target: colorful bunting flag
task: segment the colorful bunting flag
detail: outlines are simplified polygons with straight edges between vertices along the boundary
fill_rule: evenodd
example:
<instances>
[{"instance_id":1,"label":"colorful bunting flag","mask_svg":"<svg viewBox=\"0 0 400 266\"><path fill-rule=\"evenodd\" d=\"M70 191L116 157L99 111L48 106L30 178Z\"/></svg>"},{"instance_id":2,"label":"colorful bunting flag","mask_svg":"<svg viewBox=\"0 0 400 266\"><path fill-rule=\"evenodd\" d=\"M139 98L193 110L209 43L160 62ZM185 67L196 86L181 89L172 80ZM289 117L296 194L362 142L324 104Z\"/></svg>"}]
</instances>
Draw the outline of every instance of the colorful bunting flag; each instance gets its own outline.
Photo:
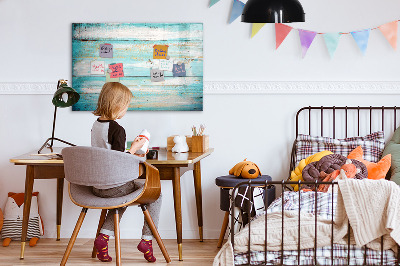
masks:
<instances>
[{"instance_id":1,"label":"colorful bunting flag","mask_svg":"<svg viewBox=\"0 0 400 266\"><path fill-rule=\"evenodd\" d=\"M365 55L366 49L367 49L370 32L370 29L365 29L367 30L357 31L351 32L352 35L357 44L363 55Z\"/></svg>"},{"instance_id":2,"label":"colorful bunting flag","mask_svg":"<svg viewBox=\"0 0 400 266\"><path fill-rule=\"evenodd\" d=\"M298 30L299 32L300 40L302 48L302 58L304 58L307 52L315 37L317 33L318 32L309 31L300 29Z\"/></svg>"},{"instance_id":3,"label":"colorful bunting flag","mask_svg":"<svg viewBox=\"0 0 400 266\"><path fill-rule=\"evenodd\" d=\"M337 48L340 38L342 34L338 33L325 33L323 35L327 48L331 58L333 58L333 56Z\"/></svg>"},{"instance_id":4,"label":"colorful bunting flag","mask_svg":"<svg viewBox=\"0 0 400 266\"><path fill-rule=\"evenodd\" d=\"M253 38L266 23L253 23L252 26L252 33L251 38Z\"/></svg>"},{"instance_id":5,"label":"colorful bunting flag","mask_svg":"<svg viewBox=\"0 0 400 266\"><path fill-rule=\"evenodd\" d=\"M235 20L240 16L241 16L243 9L245 5L244 3L238 0L233 0L233 4L230 18L229 23L231 23Z\"/></svg>"},{"instance_id":6,"label":"colorful bunting flag","mask_svg":"<svg viewBox=\"0 0 400 266\"><path fill-rule=\"evenodd\" d=\"M397 47L397 37L398 25L398 21L392 21L394 22L387 23L378 27L380 31L381 31L388 41L395 51Z\"/></svg>"},{"instance_id":7,"label":"colorful bunting flag","mask_svg":"<svg viewBox=\"0 0 400 266\"><path fill-rule=\"evenodd\" d=\"M341 35L351 33L356 43L363 55L365 55L368 45L370 31L374 29L379 29L395 51L397 48L398 20L381 25L375 28L343 33L319 33L323 34L324 40L328 51L331 58L333 58L339 43ZM299 31L300 40L302 49L302 58L304 58L317 34L317 32L294 28ZM275 23L276 50L278 49L293 28L287 25L279 23ZM230 24L242 15L245 5L244 0L233 0L232 7L229 19L229 24ZM253 38L263 27L266 23L252 23L252 29L251 38ZM221 0L209 0L209 7L211 7Z\"/></svg>"},{"instance_id":8,"label":"colorful bunting flag","mask_svg":"<svg viewBox=\"0 0 400 266\"><path fill-rule=\"evenodd\" d=\"M278 48L290 32L292 29L293 28L284 24L279 23L275 23L276 41L276 49L278 49Z\"/></svg>"},{"instance_id":9,"label":"colorful bunting flag","mask_svg":"<svg viewBox=\"0 0 400 266\"><path fill-rule=\"evenodd\" d=\"M210 7L211 7L215 4L221 0L210 0L209 8Z\"/></svg>"}]
</instances>

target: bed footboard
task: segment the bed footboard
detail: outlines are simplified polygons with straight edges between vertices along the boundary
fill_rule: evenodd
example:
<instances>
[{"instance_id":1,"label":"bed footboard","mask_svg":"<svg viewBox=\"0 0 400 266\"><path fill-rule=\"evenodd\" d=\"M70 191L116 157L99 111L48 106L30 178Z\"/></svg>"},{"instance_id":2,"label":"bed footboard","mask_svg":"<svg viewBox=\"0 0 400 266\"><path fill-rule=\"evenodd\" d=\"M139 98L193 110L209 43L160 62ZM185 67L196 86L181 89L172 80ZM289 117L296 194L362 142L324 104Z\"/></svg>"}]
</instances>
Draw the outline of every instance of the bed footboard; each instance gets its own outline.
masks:
<instances>
[{"instance_id":1,"label":"bed footboard","mask_svg":"<svg viewBox=\"0 0 400 266\"><path fill-rule=\"evenodd\" d=\"M383 238L381 236L380 251L371 251L365 246L358 248L359 254L363 253L363 261L360 262L359 255L357 264L352 264L351 256L351 252L355 253L354 248L350 241L350 224L348 224L348 229L346 239L346 245L341 247L347 251L342 251L339 259L334 241L334 225L335 195L334 191L339 187L337 181L327 182L277 181L266 181L266 182L250 180L239 184L232 191L233 196L238 188L245 186L263 188L268 199L268 187L274 184L277 188L280 186L282 190L281 197L276 199L274 202L281 201L281 207L280 211L282 212L281 226L280 251L272 251L279 254L279 259L267 259L271 258L268 247L268 215L272 215L267 210L267 202L265 202L265 212L264 216L265 223L263 227L265 241L263 251L258 250L257 255L263 254L263 260L253 258L251 226L253 222L250 218L247 225L248 229L248 235L247 252L242 252L240 256L245 257L245 262L238 265L334 265L400 265L400 251L395 258L392 251L384 251ZM285 222L284 218L285 208L285 192L289 192L285 186L293 184L302 185L313 185L313 190L309 192L313 198L311 203L308 198L307 204L313 204L315 220L314 247L305 251L301 249L302 239L300 227L301 223L301 216L302 196L303 192L300 190L296 192L290 191L290 193L296 193L298 197L298 208L296 211L298 215L298 221L297 250L291 249L292 259L290 262L286 261L284 236L285 232ZM323 263L317 258L318 246L317 218L319 213L318 206L318 188L321 185L331 185L333 193L324 193L327 197L331 197L329 205L331 234L330 245L330 256L326 255L329 245L324 251L324 258ZM235 216L234 199L232 196L231 205L231 226L230 239L233 249L235 250L234 218ZM373 260L372 264L367 254L374 254ZM252 198L252 189L250 189L250 198ZM297 257L295 262L292 256Z\"/></svg>"}]
</instances>

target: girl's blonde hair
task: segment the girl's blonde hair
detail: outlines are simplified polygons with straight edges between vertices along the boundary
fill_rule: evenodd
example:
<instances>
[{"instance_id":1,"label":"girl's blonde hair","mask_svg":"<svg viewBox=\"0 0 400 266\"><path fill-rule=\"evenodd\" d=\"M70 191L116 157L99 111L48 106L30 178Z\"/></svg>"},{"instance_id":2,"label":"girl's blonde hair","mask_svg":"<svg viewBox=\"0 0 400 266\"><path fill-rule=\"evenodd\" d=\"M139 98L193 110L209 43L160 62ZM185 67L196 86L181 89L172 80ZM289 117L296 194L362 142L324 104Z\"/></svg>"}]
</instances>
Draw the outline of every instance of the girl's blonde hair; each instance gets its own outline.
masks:
<instances>
[{"instance_id":1,"label":"girl's blonde hair","mask_svg":"<svg viewBox=\"0 0 400 266\"><path fill-rule=\"evenodd\" d=\"M121 111L128 105L133 97L132 92L124 85L118 82L106 82L103 86L98 99L97 107L93 114L97 116L102 116L110 120L116 120Z\"/></svg>"}]
</instances>

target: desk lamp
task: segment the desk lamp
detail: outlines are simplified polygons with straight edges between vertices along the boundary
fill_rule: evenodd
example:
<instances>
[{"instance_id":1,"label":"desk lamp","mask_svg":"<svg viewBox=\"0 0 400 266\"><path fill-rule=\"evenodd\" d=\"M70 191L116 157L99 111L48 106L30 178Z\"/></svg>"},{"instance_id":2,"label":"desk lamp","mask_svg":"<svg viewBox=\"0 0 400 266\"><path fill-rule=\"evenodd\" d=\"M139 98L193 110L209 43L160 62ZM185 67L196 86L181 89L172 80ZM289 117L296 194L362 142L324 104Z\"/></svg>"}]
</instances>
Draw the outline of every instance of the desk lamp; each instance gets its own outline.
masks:
<instances>
[{"instance_id":1,"label":"desk lamp","mask_svg":"<svg viewBox=\"0 0 400 266\"><path fill-rule=\"evenodd\" d=\"M305 16L303 8L301 4L298 0L249 0L245 5L243 11L241 21L249 23L282 23L301 22L305 22Z\"/></svg>"},{"instance_id":2,"label":"desk lamp","mask_svg":"<svg viewBox=\"0 0 400 266\"><path fill-rule=\"evenodd\" d=\"M50 148L53 153L53 141L56 140L74 147L75 145L66 141L54 137L56 119L57 109L58 107L62 108L69 107L73 105L79 101L80 95L72 88L67 85L67 80L60 79L57 85L57 89L52 98L52 102L55 107L53 121L52 137L48 138L39 150L37 154L40 154L42 150L46 147ZM49 141L51 141L50 143L49 145Z\"/></svg>"}]
</instances>

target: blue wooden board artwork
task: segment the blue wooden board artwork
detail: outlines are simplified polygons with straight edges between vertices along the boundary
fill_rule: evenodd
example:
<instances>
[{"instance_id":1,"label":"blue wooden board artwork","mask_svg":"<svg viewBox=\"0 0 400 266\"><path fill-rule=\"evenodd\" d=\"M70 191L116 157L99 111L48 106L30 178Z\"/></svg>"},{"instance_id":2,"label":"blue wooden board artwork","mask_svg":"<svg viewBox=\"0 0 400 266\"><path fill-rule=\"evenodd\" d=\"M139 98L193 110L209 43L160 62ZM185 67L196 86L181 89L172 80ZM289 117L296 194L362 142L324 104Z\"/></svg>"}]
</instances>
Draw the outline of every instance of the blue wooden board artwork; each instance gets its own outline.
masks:
<instances>
[{"instance_id":1,"label":"blue wooden board artwork","mask_svg":"<svg viewBox=\"0 0 400 266\"><path fill-rule=\"evenodd\" d=\"M182 111L203 111L203 23L72 23L72 86L81 96L80 101L73 106L73 111L92 111L96 108L98 97L102 87L106 81L106 74L91 74L91 61L103 61L105 65L105 73L109 69L107 65L123 63L123 76L119 78L120 82L128 87L132 92L134 97L129 106L129 110L159 110ZM180 63L185 65L186 75L174 77L172 71L164 70L164 81L152 82L151 75L151 68L158 68L162 59L153 59L154 45L158 47L167 45L167 59L175 64ZM100 48L106 44L112 45L112 58L100 57Z\"/></svg>"}]
</instances>

